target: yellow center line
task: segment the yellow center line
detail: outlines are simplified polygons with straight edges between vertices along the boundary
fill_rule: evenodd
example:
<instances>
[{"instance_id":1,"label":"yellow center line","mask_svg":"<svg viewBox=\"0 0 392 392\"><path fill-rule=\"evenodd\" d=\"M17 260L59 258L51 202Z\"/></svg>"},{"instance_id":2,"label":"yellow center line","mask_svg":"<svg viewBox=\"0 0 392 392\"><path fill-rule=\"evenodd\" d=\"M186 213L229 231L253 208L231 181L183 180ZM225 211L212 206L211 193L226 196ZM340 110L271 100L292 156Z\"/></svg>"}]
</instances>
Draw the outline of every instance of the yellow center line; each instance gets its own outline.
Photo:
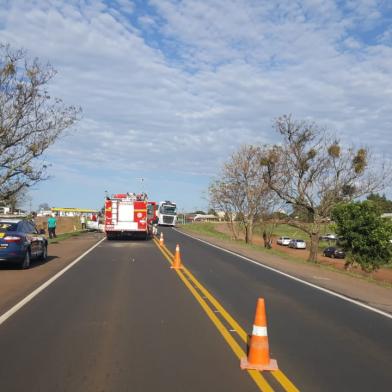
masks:
<instances>
[{"instance_id":1,"label":"yellow center line","mask_svg":"<svg viewBox=\"0 0 392 392\"><path fill-rule=\"evenodd\" d=\"M193 295L198 302L209 317L228 344L233 351L239 359L246 357L246 354L217 317L200 295L190 283L185 276L181 270L175 270L180 278ZM253 370L247 370L248 373L254 381L261 391L266 392L275 392L274 391L260 372ZM155 243L169 263L172 264L169 251L160 246L158 242L154 239Z\"/></svg>"},{"instance_id":2,"label":"yellow center line","mask_svg":"<svg viewBox=\"0 0 392 392\"><path fill-rule=\"evenodd\" d=\"M194 276L184 265L183 270L191 281L219 312L220 312L222 316L229 324L242 340L246 344L248 336L244 330L235 320L223 307L211 294ZM276 371L272 371L270 372L273 376L281 385L287 392L299 392L299 390L280 369ZM173 253L164 245L163 248L156 239L154 239L155 243L161 251L165 251L165 256L171 264L172 262L169 257L173 258L174 257Z\"/></svg>"}]
</instances>

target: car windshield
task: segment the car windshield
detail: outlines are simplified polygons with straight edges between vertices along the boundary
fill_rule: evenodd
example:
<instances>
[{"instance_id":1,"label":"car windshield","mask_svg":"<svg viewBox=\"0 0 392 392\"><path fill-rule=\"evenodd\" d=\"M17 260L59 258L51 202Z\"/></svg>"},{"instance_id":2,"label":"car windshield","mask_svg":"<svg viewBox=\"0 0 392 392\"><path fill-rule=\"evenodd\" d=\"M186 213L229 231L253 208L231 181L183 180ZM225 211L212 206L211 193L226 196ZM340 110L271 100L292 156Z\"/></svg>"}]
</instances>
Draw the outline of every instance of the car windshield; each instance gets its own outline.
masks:
<instances>
[{"instance_id":1,"label":"car windshield","mask_svg":"<svg viewBox=\"0 0 392 392\"><path fill-rule=\"evenodd\" d=\"M17 223L4 222L0 222L0 232L1 232L16 231L17 227Z\"/></svg>"},{"instance_id":2,"label":"car windshield","mask_svg":"<svg viewBox=\"0 0 392 392\"><path fill-rule=\"evenodd\" d=\"M163 214L174 215L176 214L176 207L171 205L165 205L161 206L160 212Z\"/></svg>"}]
</instances>

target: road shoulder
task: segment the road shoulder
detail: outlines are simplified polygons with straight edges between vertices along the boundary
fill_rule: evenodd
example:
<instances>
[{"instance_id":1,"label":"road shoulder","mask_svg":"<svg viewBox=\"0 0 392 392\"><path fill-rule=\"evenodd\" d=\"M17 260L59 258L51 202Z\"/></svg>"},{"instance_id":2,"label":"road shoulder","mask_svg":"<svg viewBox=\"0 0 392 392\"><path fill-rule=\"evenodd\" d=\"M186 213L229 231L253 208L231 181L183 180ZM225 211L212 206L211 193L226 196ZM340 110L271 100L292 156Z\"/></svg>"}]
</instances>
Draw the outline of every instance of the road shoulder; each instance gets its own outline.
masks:
<instances>
[{"instance_id":1,"label":"road shoulder","mask_svg":"<svg viewBox=\"0 0 392 392\"><path fill-rule=\"evenodd\" d=\"M381 286L356 277L351 276L337 271L333 271L319 265L308 264L300 262L294 262L286 260L275 255L265 254L253 249L245 248L239 244L232 243L206 235L186 231L176 228L177 231L184 234L207 242L251 259L259 263L273 268L323 288L327 289L388 313L392 315L392 288Z\"/></svg>"}]
</instances>

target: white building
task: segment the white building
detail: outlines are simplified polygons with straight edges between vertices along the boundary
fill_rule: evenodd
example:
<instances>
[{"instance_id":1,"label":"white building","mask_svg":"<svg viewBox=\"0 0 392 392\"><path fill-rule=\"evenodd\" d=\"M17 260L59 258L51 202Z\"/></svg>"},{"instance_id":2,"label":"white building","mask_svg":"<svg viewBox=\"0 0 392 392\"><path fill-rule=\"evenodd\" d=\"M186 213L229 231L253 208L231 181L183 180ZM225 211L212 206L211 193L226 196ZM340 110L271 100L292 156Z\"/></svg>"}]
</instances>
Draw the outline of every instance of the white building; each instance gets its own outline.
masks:
<instances>
[{"instance_id":1,"label":"white building","mask_svg":"<svg viewBox=\"0 0 392 392\"><path fill-rule=\"evenodd\" d=\"M10 214L11 209L9 208L11 207L1 206L0 207L0 214Z\"/></svg>"}]
</instances>

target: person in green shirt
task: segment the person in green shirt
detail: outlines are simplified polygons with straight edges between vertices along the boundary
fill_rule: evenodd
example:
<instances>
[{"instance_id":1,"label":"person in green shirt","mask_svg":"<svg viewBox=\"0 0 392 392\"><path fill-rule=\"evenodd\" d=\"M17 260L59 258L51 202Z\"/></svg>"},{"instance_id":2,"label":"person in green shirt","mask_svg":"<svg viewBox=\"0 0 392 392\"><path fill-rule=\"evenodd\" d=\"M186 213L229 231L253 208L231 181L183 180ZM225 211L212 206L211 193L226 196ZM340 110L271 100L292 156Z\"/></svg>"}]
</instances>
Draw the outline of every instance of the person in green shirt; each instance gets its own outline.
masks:
<instances>
[{"instance_id":1,"label":"person in green shirt","mask_svg":"<svg viewBox=\"0 0 392 392\"><path fill-rule=\"evenodd\" d=\"M54 215L50 217L49 216L48 223L48 228L49 238L55 238L56 236L56 229L57 221L55 216Z\"/></svg>"}]
</instances>

